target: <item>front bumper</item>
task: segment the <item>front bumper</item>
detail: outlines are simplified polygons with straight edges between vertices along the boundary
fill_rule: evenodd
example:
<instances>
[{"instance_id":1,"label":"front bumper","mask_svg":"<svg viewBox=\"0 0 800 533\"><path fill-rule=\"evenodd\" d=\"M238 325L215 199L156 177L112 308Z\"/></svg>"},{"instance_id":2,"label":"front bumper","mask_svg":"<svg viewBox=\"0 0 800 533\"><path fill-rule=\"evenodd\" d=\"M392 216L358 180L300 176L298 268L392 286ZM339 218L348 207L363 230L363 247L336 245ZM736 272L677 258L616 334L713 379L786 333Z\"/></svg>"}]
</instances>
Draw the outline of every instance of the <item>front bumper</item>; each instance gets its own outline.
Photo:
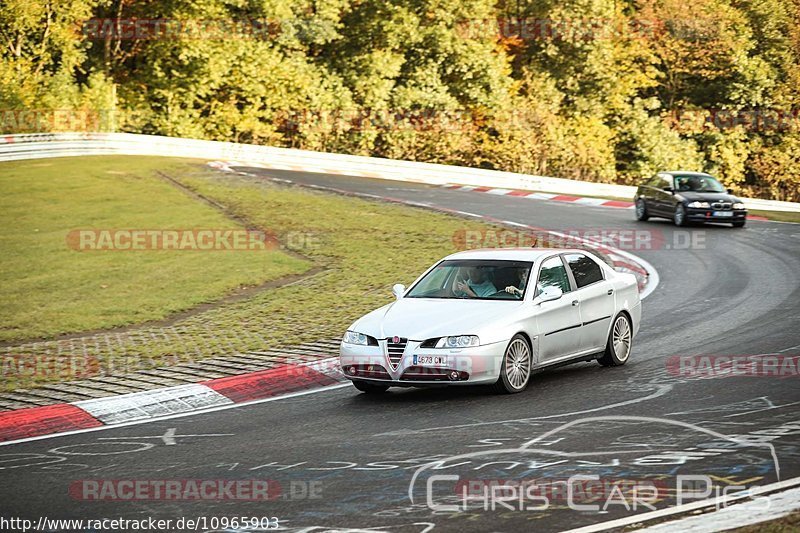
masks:
<instances>
[{"instance_id":1,"label":"front bumper","mask_svg":"<svg viewBox=\"0 0 800 533\"><path fill-rule=\"evenodd\" d=\"M461 349L442 349L420 348L421 341L409 341L397 366L393 365L389 357L385 340L378 340L379 346L364 346L342 343L340 347L340 362L344 374L348 379L387 384L393 386L415 386L468 385L494 383L498 379L507 341ZM435 365L414 363L414 355L444 358L444 362Z\"/></svg>"},{"instance_id":2,"label":"front bumper","mask_svg":"<svg viewBox=\"0 0 800 533\"><path fill-rule=\"evenodd\" d=\"M747 210L731 210L715 211L714 209L698 208L686 208L686 216L688 220L696 222L714 222L723 223L740 222L745 220L747 215ZM730 213L730 215L719 215L719 213Z\"/></svg>"}]
</instances>

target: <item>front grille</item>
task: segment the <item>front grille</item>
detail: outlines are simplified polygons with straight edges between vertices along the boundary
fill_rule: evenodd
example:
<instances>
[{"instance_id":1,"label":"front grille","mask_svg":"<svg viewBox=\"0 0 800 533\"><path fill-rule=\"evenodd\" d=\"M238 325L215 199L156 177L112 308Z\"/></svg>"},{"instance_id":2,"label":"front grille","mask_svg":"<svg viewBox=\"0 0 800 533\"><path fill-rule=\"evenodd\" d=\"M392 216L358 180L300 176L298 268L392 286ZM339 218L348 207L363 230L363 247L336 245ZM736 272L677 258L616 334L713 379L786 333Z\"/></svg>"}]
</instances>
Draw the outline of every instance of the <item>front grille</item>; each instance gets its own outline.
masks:
<instances>
[{"instance_id":1,"label":"front grille","mask_svg":"<svg viewBox=\"0 0 800 533\"><path fill-rule=\"evenodd\" d=\"M393 342L392 338L387 339L387 350L390 363L394 369L397 369L399 365L406 347L408 340L407 338L399 338L399 342Z\"/></svg>"},{"instance_id":2,"label":"front grille","mask_svg":"<svg viewBox=\"0 0 800 533\"><path fill-rule=\"evenodd\" d=\"M715 202L711 204L711 207L716 210L731 210L732 208L732 203L730 202Z\"/></svg>"}]
</instances>

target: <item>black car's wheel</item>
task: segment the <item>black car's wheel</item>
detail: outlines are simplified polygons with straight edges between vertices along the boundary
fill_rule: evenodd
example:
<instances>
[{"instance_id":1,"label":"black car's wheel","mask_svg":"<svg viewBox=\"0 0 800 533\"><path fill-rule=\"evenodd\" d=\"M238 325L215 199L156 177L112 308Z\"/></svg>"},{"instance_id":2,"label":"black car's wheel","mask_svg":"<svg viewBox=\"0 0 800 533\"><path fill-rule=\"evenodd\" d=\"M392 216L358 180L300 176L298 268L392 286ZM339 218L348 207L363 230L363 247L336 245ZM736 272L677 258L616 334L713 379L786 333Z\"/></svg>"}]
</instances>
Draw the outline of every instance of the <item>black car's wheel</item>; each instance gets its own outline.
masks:
<instances>
[{"instance_id":1,"label":"black car's wheel","mask_svg":"<svg viewBox=\"0 0 800 533\"><path fill-rule=\"evenodd\" d=\"M673 219L676 226L687 226L687 219L686 212L685 208L683 204L678 204L675 210Z\"/></svg>"},{"instance_id":2,"label":"black car's wheel","mask_svg":"<svg viewBox=\"0 0 800 533\"><path fill-rule=\"evenodd\" d=\"M377 394L384 393L388 390L389 386L388 385L368 383L368 382L354 380L352 383L359 391L369 394Z\"/></svg>"},{"instance_id":3,"label":"black car's wheel","mask_svg":"<svg viewBox=\"0 0 800 533\"><path fill-rule=\"evenodd\" d=\"M645 201L640 198L635 201L635 215L637 220L642 221L646 221L649 219L649 215Z\"/></svg>"},{"instance_id":4,"label":"black car's wheel","mask_svg":"<svg viewBox=\"0 0 800 533\"><path fill-rule=\"evenodd\" d=\"M615 318L610 331L605 351L598 361L602 366L619 366L624 365L627 361L631 351L633 331L630 320L625 313L620 313Z\"/></svg>"},{"instance_id":5,"label":"black car's wheel","mask_svg":"<svg viewBox=\"0 0 800 533\"><path fill-rule=\"evenodd\" d=\"M732 223L733 227L736 228L741 228L745 226L745 221L743 220L741 221L737 221Z\"/></svg>"},{"instance_id":6,"label":"black car's wheel","mask_svg":"<svg viewBox=\"0 0 800 533\"><path fill-rule=\"evenodd\" d=\"M517 334L511 340L506 349L501 366L500 376L497 382L493 385L495 392L509 394L522 392L526 387L530 378L532 367L532 352L531 347L526 338L522 334Z\"/></svg>"}]
</instances>

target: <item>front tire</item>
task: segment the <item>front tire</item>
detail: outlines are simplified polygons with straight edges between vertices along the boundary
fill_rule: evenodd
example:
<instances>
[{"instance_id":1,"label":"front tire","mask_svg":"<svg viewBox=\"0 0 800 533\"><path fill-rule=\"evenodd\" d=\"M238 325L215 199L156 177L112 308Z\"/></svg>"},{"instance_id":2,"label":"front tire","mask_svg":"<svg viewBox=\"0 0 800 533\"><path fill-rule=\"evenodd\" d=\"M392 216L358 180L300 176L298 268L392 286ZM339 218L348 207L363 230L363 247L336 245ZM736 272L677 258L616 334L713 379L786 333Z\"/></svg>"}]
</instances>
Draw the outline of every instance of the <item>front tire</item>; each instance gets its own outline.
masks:
<instances>
[{"instance_id":1,"label":"front tire","mask_svg":"<svg viewBox=\"0 0 800 533\"><path fill-rule=\"evenodd\" d=\"M676 226L687 226L687 219L686 212L685 208L683 204L678 204L678 206L676 207L673 219Z\"/></svg>"},{"instance_id":2,"label":"front tire","mask_svg":"<svg viewBox=\"0 0 800 533\"><path fill-rule=\"evenodd\" d=\"M630 318L624 313L620 313L615 318L611 328L604 353L598 360L601 365L607 367L624 365L628 360L631 349L633 336Z\"/></svg>"},{"instance_id":3,"label":"front tire","mask_svg":"<svg viewBox=\"0 0 800 533\"><path fill-rule=\"evenodd\" d=\"M647 221L649 218L649 212L648 214L646 203L643 199L640 198L635 201L635 212L636 220L641 221Z\"/></svg>"},{"instance_id":4,"label":"front tire","mask_svg":"<svg viewBox=\"0 0 800 533\"><path fill-rule=\"evenodd\" d=\"M732 226L735 228L741 228L745 226L745 222L744 220L742 221L737 221L732 223Z\"/></svg>"},{"instance_id":5,"label":"front tire","mask_svg":"<svg viewBox=\"0 0 800 533\"><path fill-rule=\"evenodd\" d=\"M522 392L526 388L530 378L532 366L532 352L531 347L526 338L520 334L516 334L509 343L504 354L500 375L497 382L493 385L495 392L507 394L512 394Z\"/></svg>"},{"instance_id":6,"label":"front tire","mask_svg":"<svg viewBox=\"0 0 800 533\"><path fill-rule=\"evenodd\" d=\"M388 385L379 384L375 384L362 381L352 381L355 388L364 393L369 394L380 394L385 393L389 389Z\"/></svg>"}]
</instances>

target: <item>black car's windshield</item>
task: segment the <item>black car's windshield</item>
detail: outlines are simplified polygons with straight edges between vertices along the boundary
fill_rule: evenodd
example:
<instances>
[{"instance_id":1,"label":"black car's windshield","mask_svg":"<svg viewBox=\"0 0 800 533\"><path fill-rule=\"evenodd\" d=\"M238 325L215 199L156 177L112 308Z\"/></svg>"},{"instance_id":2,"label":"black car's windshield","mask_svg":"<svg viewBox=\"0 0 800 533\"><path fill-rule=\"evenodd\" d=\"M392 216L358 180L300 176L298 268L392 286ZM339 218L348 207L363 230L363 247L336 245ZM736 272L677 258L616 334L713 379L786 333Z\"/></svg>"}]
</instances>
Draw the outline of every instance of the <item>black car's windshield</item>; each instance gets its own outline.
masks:
<instances>
[{"instance_id":1,"label":"black car's windshield","mask_svg":"<svg viewBox=\"0 0 800 533\"><path fill-rule=\"evenodd\" d=\"M685 175L687 176L676 176L675 179L676 191L705 192L724 193L726 190L721 183L711 176Z\"/></svg>"},{"instance_id":2,"label":"black car's windshield","mask_svg":"<svg viewBox=\"0 0 800 533\"><path fill-rule=\"evenodd\" d=\"M406 297L413 298L449 298L472 299L519 300L524 297L532 262L495 260L447 260L440 263L423 277L409 292Z\"/></svg>"}]
</instances>

